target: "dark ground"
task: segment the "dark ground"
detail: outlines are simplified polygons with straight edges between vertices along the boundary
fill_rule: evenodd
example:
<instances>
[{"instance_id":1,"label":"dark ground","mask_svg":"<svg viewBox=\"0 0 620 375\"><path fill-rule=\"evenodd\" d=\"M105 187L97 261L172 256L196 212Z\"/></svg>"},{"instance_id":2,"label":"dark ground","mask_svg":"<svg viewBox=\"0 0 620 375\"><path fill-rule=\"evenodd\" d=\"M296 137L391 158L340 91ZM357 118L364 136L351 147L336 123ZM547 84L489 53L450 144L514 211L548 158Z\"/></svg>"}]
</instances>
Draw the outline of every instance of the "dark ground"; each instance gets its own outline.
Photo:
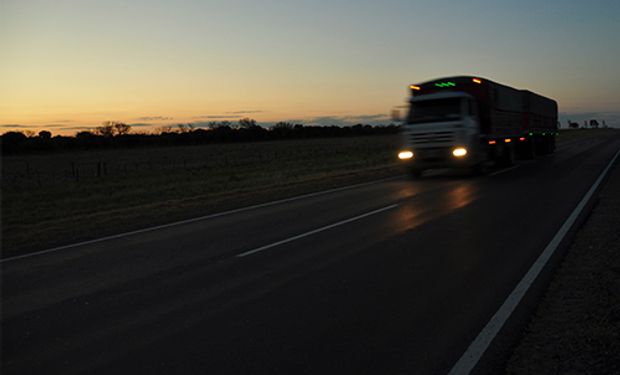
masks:
<instances>
[{"instance_id":1,"label":"dark ground","mask_svg":"<svg viewBox=\"0 0 620 375\"><path fill-rule=\"evenodd\" d=\"M560 144L557 154L478 178L430 173L419 181L398 178L243 211L34 256L2 261L2 374L138 373L289 374L427 374L446 373L501 305L620 146L620 140L601 137ZM238 255L270 245L266 251L247 256Z\"/></svg>"}]
</instances>

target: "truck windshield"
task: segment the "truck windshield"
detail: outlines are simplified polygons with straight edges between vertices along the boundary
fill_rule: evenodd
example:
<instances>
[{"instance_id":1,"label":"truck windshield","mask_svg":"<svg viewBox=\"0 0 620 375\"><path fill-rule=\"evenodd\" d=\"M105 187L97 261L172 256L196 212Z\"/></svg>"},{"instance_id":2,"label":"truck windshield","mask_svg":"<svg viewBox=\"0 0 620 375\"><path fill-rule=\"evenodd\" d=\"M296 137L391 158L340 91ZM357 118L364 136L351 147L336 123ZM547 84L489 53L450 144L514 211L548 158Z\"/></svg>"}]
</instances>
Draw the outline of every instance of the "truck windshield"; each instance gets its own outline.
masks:
<instances>
[{"instance_id":1,"label":"truck windshield","mask_svg":"<svg viewBox=\"0 0 620 375\"><path fill-rule=\"evenodd\" d=\"M460 117L460 98L452 98L446 99L421 101L412 103L410 112L407 121L409 124L444 121Z\"/></svg>"}]
</instances>

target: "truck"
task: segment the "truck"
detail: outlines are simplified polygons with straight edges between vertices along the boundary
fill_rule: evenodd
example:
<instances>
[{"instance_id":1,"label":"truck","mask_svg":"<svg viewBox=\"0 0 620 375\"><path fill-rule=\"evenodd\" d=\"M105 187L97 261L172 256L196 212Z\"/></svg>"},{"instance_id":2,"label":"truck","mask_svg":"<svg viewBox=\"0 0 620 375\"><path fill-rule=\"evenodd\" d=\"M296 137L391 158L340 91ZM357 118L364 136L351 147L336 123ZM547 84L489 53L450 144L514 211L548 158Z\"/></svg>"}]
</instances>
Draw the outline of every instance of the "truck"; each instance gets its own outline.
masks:
<instances>
[{"instance_id":1,"label":"truck","mask_svg":"<svg viewBox=\"0 0 620 375\"><path fill-rule=\"evenodd\" d=\"M425 170L440 168L456 168L467 169L475 173L482 172L491 164L509 166L517 159L533 159L537 155L551 154L555 151L556 137L558 133L556 101L527 90L513 88L484 78L472 76L458 76L437 79L409 86L411 94L408 113L402 125L403 146L398 153L398 157L413 176L420 177Z\"/></svg>"}]
</instances>

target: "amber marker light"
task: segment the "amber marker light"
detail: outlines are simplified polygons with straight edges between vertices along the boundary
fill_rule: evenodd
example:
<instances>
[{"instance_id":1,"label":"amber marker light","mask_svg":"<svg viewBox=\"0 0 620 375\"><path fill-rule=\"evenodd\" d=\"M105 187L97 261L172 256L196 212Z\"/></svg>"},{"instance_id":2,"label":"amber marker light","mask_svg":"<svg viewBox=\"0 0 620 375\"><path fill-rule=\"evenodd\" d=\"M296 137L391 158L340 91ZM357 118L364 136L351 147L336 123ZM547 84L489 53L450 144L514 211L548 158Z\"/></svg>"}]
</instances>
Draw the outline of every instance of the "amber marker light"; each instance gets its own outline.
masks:
<instances>
[{"instance_id":1,"label":"amber marker light","mask_svg":"<svg viewBox=\"0 0 620 375\"><path fill-rule=\"evenodd\" d=\"M477 84L481 84L482 82L482 80L478 78L473 78L472 81Z\"/></svg>"},{"instance_id":2,"label":"amber marker light","mask_svg":"<svg viewBox=\"0 0 620 375\"><path fill-rule=\"evenodd\" d=\"M505 143L509 143L513 141L509 138L505 139L504 140Z\"/></svg>"},{"instance_id":3,"label":"amber marker light","mask_svg":"<svg viewBox=\"0 0 620 375\"><path fill-rule=\"evenodd\" d=\"M409 151L402 151L398 154L398 158L401 160L407 160L413 158L413 152Z\"/></svg>"},{"instance_id":4,"label":"amber marker light","mask_svg":"<svg viewBox=\"0 0 620 375\"><path fill-rule=\"evenodd\" d=\"M467 149L463 147L456 147L452 152L452 154L456 157L464 157L466 154L467 156Z\"/></svg>"},{"instance_id":5,"label":"amber marker light","mask_svg":"<svg viewBox=\"0 0 620 375\"><path fill-rule=\"evenodd\" d=\"M494 140L490 140L489 139L488 144L492 145L496 144L496 141Z\"/></svg>"},{"instance_id":6,"label":"amber marker light","mask_svg":"<svg viewBox=\"0 0 620 375\"><path fill-rule=\"evenodd\" d=\"M421 89L419 86L413 85L408 86L410 87L410 89L418 91L422 90Z\"/></svg>"}]
</instances>

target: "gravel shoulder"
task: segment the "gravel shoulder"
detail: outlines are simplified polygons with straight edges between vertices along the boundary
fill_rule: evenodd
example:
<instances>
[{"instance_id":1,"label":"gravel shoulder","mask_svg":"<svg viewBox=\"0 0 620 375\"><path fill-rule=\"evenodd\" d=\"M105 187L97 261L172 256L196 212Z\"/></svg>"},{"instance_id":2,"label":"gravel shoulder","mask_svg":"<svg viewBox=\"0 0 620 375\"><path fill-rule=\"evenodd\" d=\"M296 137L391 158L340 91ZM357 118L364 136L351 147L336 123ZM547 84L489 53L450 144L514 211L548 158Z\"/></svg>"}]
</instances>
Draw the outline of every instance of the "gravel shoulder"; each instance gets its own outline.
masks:
<instances>
[{"instance_id":1,"label":"gravel shoulder","mask_svg":"<svg viewBox=\"0 0 620 375\"><path fill-rule=\"evenodd\" d=\"M599 195L599 199L588 219L577 234L564 259L553 276L549 287L534 314L521 341L513 352L506 366L506 374L620 374L620 162L614 168Z\"/></svg>"}]
</instances>

